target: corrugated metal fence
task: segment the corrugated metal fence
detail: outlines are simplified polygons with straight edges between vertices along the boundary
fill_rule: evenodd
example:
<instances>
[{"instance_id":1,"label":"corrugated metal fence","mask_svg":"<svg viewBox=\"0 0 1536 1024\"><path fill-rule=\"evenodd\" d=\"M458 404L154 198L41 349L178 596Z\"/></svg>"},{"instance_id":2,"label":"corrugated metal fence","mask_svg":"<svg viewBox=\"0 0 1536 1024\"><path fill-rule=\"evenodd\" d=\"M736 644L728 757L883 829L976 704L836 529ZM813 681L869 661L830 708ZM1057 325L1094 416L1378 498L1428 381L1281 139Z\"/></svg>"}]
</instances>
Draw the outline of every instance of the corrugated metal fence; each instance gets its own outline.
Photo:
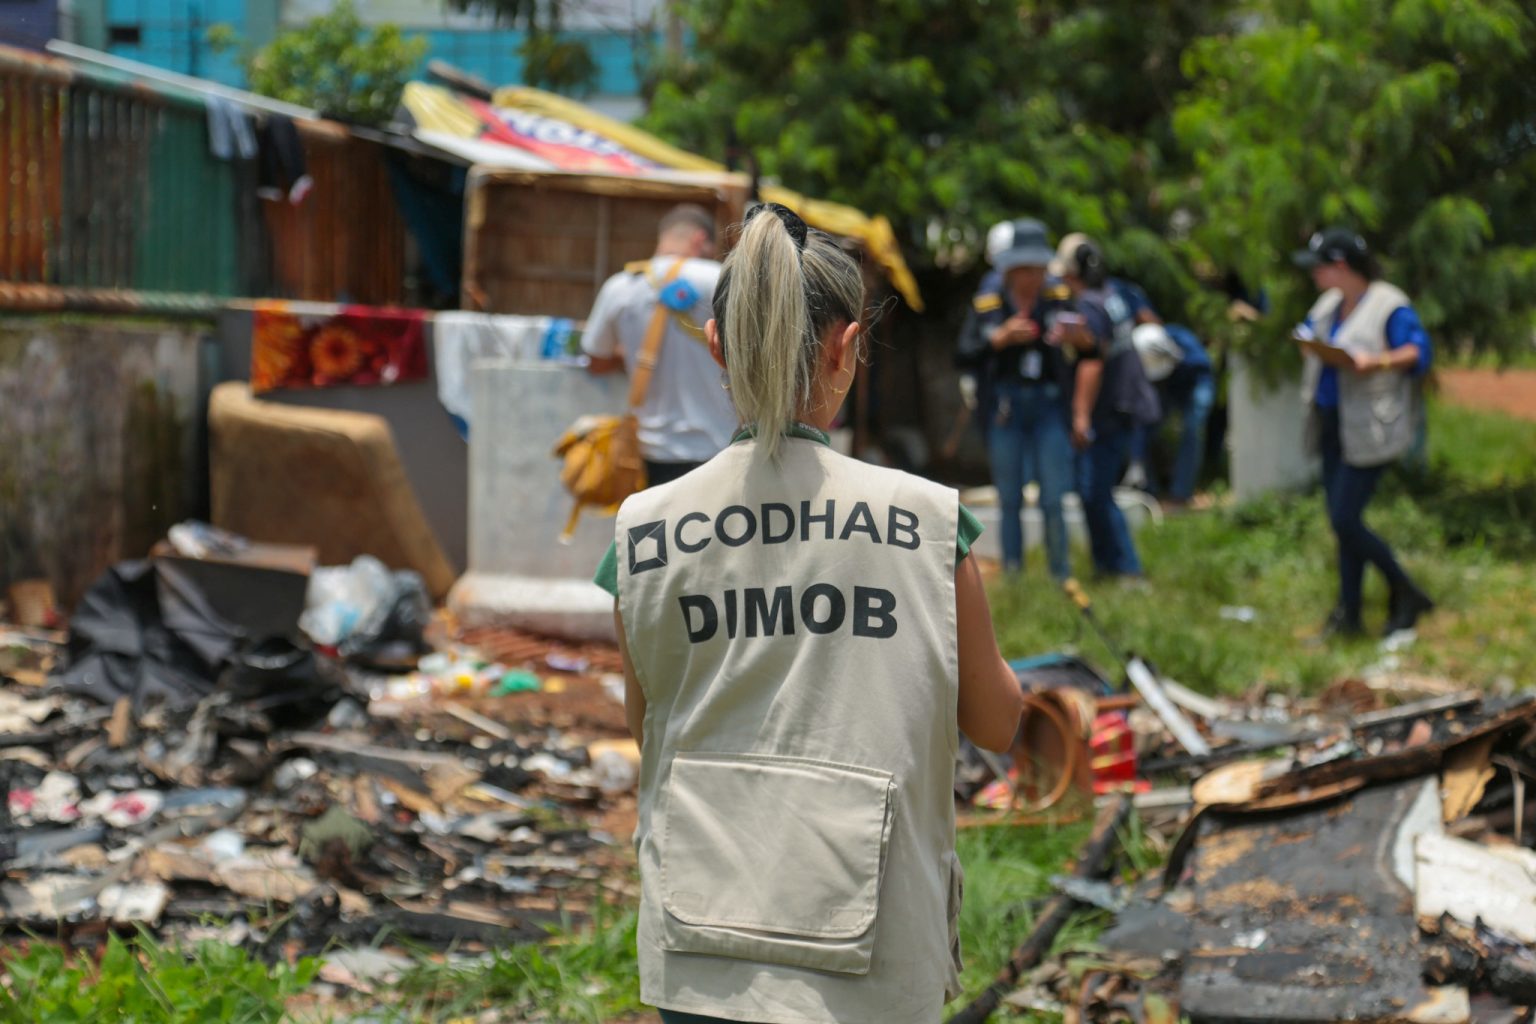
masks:
<instances>
[{"instance_id":1,"label":"corrugated metal fence","mask_svg":"<svg viewBox=\"0 0 1536 1024\"><path fill-rule=\"evenodd\" d=\"M354 137L335 124L298 123L314 188L300 205L256 198L255 167L249 162L217 160L210 152L207 119L201 98L187 92L145 87L59 61L0 47L0 293L0 307L39 304L39 296L111 291L219 297L270 297L387 304L403 301L405 230L389 190L382 145Z\"/></svg>"}]
</instances>

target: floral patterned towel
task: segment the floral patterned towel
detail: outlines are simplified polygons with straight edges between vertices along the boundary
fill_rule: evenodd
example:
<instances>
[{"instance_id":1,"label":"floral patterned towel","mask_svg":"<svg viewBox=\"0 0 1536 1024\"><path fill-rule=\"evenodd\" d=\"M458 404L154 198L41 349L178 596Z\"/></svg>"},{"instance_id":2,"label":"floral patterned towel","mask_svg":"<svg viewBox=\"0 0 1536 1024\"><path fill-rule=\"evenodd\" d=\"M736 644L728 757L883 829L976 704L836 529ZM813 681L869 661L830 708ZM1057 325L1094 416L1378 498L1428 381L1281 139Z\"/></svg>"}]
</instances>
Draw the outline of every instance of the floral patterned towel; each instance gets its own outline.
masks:
<instances>
[{"instance_id":1,"label":"floral patterned towel","mask_svg":"<svg viewBox=\"0 0 1536 1024\"><path fill-rule=\"evenodd\" d=\"M339 313L314 313L279 302L258 303L253 322L251 385L254 394L282 388L315 388L342 385L375 385L427 379L428 369L424 326L427 314L419 310L383 309L360 306L343 307Z\"/></svg>"}]
</instances>

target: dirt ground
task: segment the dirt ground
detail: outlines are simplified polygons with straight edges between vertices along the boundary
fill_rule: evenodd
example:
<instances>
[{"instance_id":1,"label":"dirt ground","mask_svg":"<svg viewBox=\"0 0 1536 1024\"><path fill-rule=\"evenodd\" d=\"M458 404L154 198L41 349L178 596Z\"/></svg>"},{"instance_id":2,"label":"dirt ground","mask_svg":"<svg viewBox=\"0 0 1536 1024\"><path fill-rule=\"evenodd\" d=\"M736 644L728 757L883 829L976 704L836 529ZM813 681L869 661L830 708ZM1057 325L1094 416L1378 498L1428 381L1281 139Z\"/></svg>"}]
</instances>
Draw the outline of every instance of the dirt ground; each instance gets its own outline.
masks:
<instances>
[{"instance_id":1,"label":"dirt ground","mask_svg":"<svg viewBox=\"0 0 1536 1024\"><path fill-rule=\"evenodd\" d=\"M1496 410L1522 419L1536 421L1536 370L1517 370L1457 369L1436 372L1439 391L1448 400L1465 407Z\"/></svg>"}]
</instances>

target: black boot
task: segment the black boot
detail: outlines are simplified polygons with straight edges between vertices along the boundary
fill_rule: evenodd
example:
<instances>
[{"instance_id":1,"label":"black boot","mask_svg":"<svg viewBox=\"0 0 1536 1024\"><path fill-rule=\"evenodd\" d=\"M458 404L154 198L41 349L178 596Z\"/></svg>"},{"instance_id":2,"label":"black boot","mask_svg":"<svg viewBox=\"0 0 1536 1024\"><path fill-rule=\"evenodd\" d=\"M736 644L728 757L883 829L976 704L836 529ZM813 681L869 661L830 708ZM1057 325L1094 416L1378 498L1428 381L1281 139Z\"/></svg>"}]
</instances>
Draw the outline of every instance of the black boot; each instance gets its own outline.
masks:
<instances>
[{"instance_id":1,"label":"black boot","mask_svg":"<svg viewBox=\"0 0 1536 1024\"><path fill-rule=\"evenodd\" d=\"M1405 581L1403 585L1392 589L1389 604L1389 617L1383 632L1384 637L1400 631L1413 629L1419 617L1435 608L1434 602L1411 582Z\"/></svg>"},{"instance_id":2,"label":"black boot","mask_svg":"<svg viewBox=\"0 0 1536 1024\"><path fill-rule=\"evenodd\" d=\"M1322 637L1327 638L1352 638L1362 636L1364 631L1358 610L1352 612L1338 605L1330 613L1322 629Z\"/></svg>"}]
</instances>

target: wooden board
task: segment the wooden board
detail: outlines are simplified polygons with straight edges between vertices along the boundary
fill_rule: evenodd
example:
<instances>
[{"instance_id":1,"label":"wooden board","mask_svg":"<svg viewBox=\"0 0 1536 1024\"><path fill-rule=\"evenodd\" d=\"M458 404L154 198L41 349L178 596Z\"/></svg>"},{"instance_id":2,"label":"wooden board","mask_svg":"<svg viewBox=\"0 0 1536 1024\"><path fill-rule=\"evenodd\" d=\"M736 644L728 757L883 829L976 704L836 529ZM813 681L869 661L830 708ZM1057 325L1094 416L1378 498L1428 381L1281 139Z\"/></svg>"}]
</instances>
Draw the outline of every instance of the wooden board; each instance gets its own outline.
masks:
<instances>
[{"instance_id":1,"label":"wooden board","mask_svg":"<svg viewBox=\"0 0 1536 1024\"><path fill-rule=\"evenodd\" d=\"M481 172L472 175L467 199L462 307L490 312L586 318L602 282L631 262L649 257L655 250L657 223L677 203L696 203L715 213L718 235L723 241L726 227L741 218L746 192L725 175L716 184L529 172Z\"/></svg>"}]
</instances>

